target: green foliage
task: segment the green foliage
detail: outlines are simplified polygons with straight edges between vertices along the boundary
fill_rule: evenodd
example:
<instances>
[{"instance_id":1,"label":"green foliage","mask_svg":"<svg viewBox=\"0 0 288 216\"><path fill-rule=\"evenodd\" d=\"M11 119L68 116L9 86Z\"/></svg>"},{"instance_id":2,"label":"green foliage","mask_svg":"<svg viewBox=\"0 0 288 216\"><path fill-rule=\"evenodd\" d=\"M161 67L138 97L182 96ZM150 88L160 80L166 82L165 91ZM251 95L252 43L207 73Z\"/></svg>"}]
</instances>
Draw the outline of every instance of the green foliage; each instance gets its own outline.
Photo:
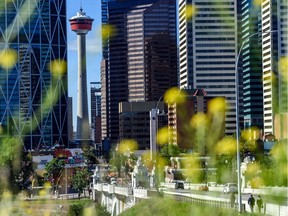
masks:
<instances>
[{"instance_id":1,"label":"green foliage","mask_svg":"<svg viewBox=\"0 0 288 216\"><path fill-rule=\"evenodd\" d=\"M78 202L80 203L71 204L69 207L68 213L67 216L84 216L84 209L85 203L83 202Z\"/></svg>"},{"instance_id":2,"label":"green foliage","mask_svg":"<svg viewBox=\"0 0 288 216\"><path fill-rule=\"evenodd\" d=\"M121 177L122 175L122 168L125 164L125 163L128 158L128 157L124 155L119 153L118 151L114 151L113 153L113 157L110 159L109 163L111 166L111 170L116 171L118 173L118 177Z\"/></svg>"},{"instance_id":3,"label":"green foliage","mask_svg":"<svg viewBox=\"0 0 288 216\"><path fill-rule=\"evenodd\" d=\"M180 215L191 215L195 216L202 215L225 216L227 215L234 216L239 215L236 211L228 209L222 209L209 206L200 206L185 202L179 202L175 200L167 198L163 198L157 197L158 198L153 198L141 201L132 207L125 211L120 214L120 216L150 216L159 215L163 216ZM241 215L253 215L251 214L245 213Z\"/></svg>"},{"instance_id":4,"label":"green foliage","mask_svg":"<svg viewBox=\"0 0 288 216\"><path fill-rule=\"evenodd\" d=\"M107 210L105 206L101 206L100 204L96 204L95 206L96 210L96 215L101 216L111 216L111 215Z\"/></svg>"},{"instance_id":5,"label":"green foliage","mask_svg":"<svg viewBox=\"0 0 288 216\"><path fill-rule=\"evenodd\" d=\"M75 173L72 178L71 182L74 189L78 190L78 194L80 198L80 195L87 186L89 185L91 173L89 172L87 168L77 168Z\"/></svg>"},{"instance_id":6,"label":"green foliage","mask_svg":"<svg viewBox=\"0 0 288 216\"><path fill-rule=\"evenodd\" d=\"M32 157L28 154L22 150L20 156L20 160L21 162L19 168L19 172L15 173L13 181L17 185L20 190L26 189L30 186L31 178L34 174L34 171L32 161Z\"/></svg>"},{"instance_id":7,"label":"green foliage","mask_svg":"<svg viewBox=\"0 0 288 216\"><path fill-rule=\"evenodd\" d=\"M180 156L180 154L184 152L183 151L178 145L165 145L161 147L159 154L159 156L164 158L165 162L165 164L169 164L170 157L175 157Z\"/></svg>"},{"instance_id":8,"label":"green foliage","mask_svg":"<svg viewBox=\"0 0 288 216\"><path fill-rule=\"evenodd\" d=\"M165 157L175 157L179 156L182 152L182 151L178 145L164 145L160 150L160 156Z\"/></svg>"},{"instance_id":9,"label":"green foliage","mask_svg":"<svg viewBox=\"0 0 288 216\"><path fill-rule=\"evenodd\" d=\"M287 169L288 165L287 161L288 157L287 148L287 142L283 141L284 142L279 142L273 147L271 151L271 155L263 157L263 160L260 161L261 173L262 179L264 180L264 184L268 186L283 186L287 187L288 186L288 182Z\"/></svg>"},{"instance_id":10,"label":"green foliage","mask_svg":"<svg viewBox=\"0 0 288 216\"><path fill-rule=\"evenodd\" d=\"M84 148L83 151L83 155L86 161L86 162L88 165L93 164L98 164L99 162L95 155L95 149L92 147L88 148Z\"/></svg>"},{"instance_id":11,"label":"green foliage","mask_svg":"<svg viewBox=\"0 0 288 216\"><path fill-rule=\"evenodd\" d=\"M74 203L69 205L69 209L67 215L68 216L96 216L94 215L101 216L108 216L112 215L106 210L106 207L102 206L99 204L91 203L90 200L80 200L82 201L74 202Z\"/></svg>"},{"instance_id":12,"label":"green foliage","mask_svg":"<svg viewBox=\"0 0 288 216\"><path fill-rule=\"evenodd\" d=\"M44 177L48 180L52 181L53 185L54 183L56 187L57 187L61 176L63 172L65 164L65 161L61 160L60 160L53 158L50 162L46 164L45 168L46 174L45 172Z\"/></svg>"},{"instance_id":13,"label":"green foliage","mask_svg":"<svg viewBox=\"0 0 288 216\"><path fill-rule=\"evenodd\" d=\"M23 150L23 147L20 140L15 137L11 137L7 136L6 138L0 140L0 171L2 174L0 177L0 195L4 189L8 189L15 194L21 190L29 186L29 179L33 173L32 160Z\"/></svg>"},{"instance_id":14,"label":"green foliage","mask_svg":"<svg viewBox=\"0 0 288 216\"><path fill-rule=\"evenodd\" d=\"M223 184L229 182L235 182L237 178L237 173L233 170L235 170L237 165L236 164L237 162L235 156L227 155L218 155L216 158L216 169L217 167L216 174L216 182L219 184Z\"/></svg>"}]
</instances>

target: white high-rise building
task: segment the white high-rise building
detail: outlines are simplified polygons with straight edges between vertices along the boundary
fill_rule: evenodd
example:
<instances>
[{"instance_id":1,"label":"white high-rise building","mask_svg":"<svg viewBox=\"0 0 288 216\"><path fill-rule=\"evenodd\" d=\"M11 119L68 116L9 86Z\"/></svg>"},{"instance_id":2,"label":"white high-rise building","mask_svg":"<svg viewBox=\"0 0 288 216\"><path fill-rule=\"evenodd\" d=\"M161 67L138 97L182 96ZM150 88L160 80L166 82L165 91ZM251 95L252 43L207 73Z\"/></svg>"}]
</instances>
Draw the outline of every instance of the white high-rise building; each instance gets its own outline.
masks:
<instances>
[{"instance_id":1,"label":"white high-rise building","mask_svg":"<svg viewBox=\"0 0 288 216\"><path fill-rule=\"evenodd\" d=\"M287 75L283 77L279 62L286 61L287 66L287 45L288 41L287 34L287 18L288 14L287 7L287 0L263 0L261 5L262 25L262 32L270 32L272 33L262 34L262 46L263 80L264 122L264 134L275 133L275 114L287 114L287 103L288 99L287 92Z\"/></svg>"},{"instance_id":2,"label":"white high-rise building","mask_svg":"<svg viewBox=\"0 0 288 216\"><path fill-rule=\"evenodd\" d=\"M199 89L203 89L207 92L209 96L224 96L227 100L228 110L226 116L226 128L225 132L231 134L235 132L236 126L236 109L235 66L237 55L237 0L179 0L179 82L180 88ZM194 15L189 17L190 10L195 11Z\"/></svg>"}]
</instances>

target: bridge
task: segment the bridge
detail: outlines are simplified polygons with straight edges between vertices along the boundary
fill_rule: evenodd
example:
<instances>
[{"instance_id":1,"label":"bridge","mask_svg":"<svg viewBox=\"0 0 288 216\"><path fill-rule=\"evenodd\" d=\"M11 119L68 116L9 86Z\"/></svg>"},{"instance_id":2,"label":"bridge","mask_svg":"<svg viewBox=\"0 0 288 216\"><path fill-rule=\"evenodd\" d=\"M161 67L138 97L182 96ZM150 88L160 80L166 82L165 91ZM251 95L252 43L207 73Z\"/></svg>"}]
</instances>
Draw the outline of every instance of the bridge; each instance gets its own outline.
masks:
<instances>
[{"instance_id":1,"label":"bridge","mask_svg":"<svg viewBox=\"0 0 288 216\"><path fill-rule=\"evenodd\" d=\"M157 193L155 189L135 188L131 187L119 186L114 184L102 183L96 183L94 178L92 188L92 196L94 200L100 203L105 206L112 216L116 216L127 209L134 205L142 199L147 199L153 196ZM169 190L163 191L165 196L172 196L176 199L180 201L184 201L199 204L211 205L223 208L230 208L230 202L228 197L220 197L204 194L193 194L193 190L198 190L198 185L194 184L194 185L186 183L184 185L184 190L172 190L172 188L175 188L175 183L164 183L161 185ZM286 204L282 204L282 205L270 203L265 203L265 209L264 207L265 214L269 215L282 216L287 216L288 209L287 202L287 196L286 198ZM276 188L270 189L266 188L260 189L255 189L245 188L243 190L243 194L250 194L248 193L259 194L278 193L279 191L286 192L286 196L287 194L287 188ZM218 187L209 187L209 191L221 191L223 187ZM250 212L246 199L243 203L245 211ZM235 212L237 209L235 207Z\"/></svg>"}]
</instances>

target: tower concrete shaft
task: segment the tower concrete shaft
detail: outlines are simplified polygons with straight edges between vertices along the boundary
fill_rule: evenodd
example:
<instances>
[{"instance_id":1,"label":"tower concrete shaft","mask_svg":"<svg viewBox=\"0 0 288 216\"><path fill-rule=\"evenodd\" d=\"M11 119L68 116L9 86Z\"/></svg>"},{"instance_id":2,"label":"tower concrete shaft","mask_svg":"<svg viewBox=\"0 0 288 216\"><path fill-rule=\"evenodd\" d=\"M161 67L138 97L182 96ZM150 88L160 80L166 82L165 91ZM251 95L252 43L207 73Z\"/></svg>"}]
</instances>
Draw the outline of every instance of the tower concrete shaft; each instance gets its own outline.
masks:
<instances>
[{"instance_id":1,"label":"tower concrete shaft","mask_svg":"<svg viewBox=\"0 0 288 216\"><path fill-rule=\"evenodd\" d=\"M88 107L87 86L87 82L86 61L86 35L84 34L79 34L77 35L78 43L78 88L77 95L78 101L77 106L77 123L76 140L80 140L79 141L83 140L88 140L90 139L89 132L89 120Z\"/></svg>"},{"instance_id":2,"label":"tower concrete shaft","mask_svg":"<svg viewBox=\"0 0 288 216\"><path fill-rule=\"evenodd\" d=\"M70 21L71 29L77 34L78 50L78 87L77 98L78 102L77 113L77 122L76 141L80 144L87 144L90 139L90 134L89 119L88 108L87 85L86 61L86 34L91 30L93 19L86 15L81 8L77 15L73 17L68 21Z\"/></svg>"}]
</instances>

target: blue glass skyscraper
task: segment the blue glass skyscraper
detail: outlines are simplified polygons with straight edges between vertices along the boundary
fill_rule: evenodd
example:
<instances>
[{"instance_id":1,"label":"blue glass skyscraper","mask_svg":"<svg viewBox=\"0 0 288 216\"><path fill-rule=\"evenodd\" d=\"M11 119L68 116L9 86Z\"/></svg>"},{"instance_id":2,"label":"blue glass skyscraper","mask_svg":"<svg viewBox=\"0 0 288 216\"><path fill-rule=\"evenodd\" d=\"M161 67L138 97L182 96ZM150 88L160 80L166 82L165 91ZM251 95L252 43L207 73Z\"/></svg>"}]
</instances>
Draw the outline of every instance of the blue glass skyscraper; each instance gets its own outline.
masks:
<instances>
[{"instance_id":1,"label":"blue glass skyscraper","mask_svg":"<svg viewBox=\"0 0 288 216\"><path fill-rule=\"evenodd\" d=\"M62 61L66 62L67 58L66 17L66 0L41 0L37 1L19 0L5 0L0 2L0 51L3 53L15 53L16 58L14 63L10 68L0 67L0 121L3 133L1 133L0 137L4 137L8 135L18 137L24 144L26 150L31 150L48 149L56 142L62 145L68 144L67 127L67 78L65 65ZM50 64L56 61L56 74L52 74ZM64 65L60 70L58 65ZM59 70L64 73L58 74Z\"/></svg>"}]
</instances>

